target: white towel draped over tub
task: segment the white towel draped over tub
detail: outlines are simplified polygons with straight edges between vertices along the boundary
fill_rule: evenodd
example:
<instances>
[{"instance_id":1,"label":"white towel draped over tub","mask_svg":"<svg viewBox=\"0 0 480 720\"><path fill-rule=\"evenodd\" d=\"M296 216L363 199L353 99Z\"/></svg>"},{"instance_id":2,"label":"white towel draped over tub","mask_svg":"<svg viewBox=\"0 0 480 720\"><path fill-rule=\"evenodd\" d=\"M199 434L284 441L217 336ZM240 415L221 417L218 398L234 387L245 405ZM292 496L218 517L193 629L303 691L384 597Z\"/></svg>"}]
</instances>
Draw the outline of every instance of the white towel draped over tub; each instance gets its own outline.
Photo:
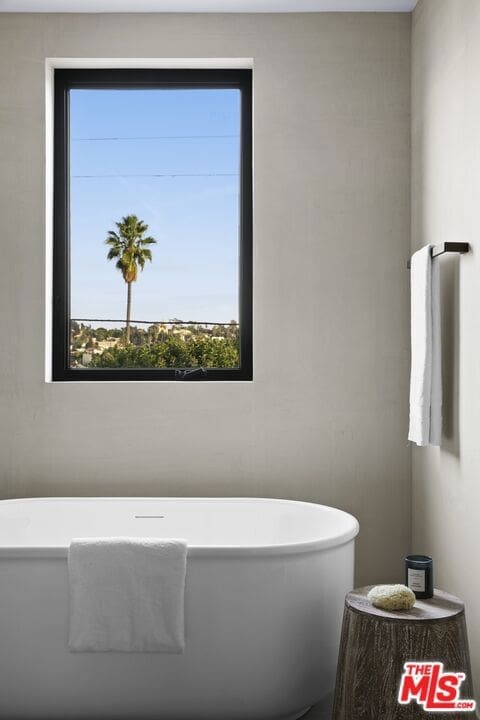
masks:
<instances>
[{"instance_id":1,"label":"white towel draped over tub","mask_svg":"<svg viewBox=\"0 0 480 720\"><path fill-rule=\"evenodd\" d=\"M413 255L411 261L411 370L410 393L410 419L408 439L420 446L441 444L442 420L441 342L440 292L439 261L431 256L432 245L427 245Z\"/></svg>"},{"instance_id":2,"label":"white towel draped over tub","mask_svg":"<svg viewBox=\"0 0 480 720\"><path fill-rule=\"evenodd\" d=\"M184 649L184 595L187 545L183 540L144 538L113 537L72 539L68 556L70 607L69 649L76 652L104 652L108 651L181 653Z\"/></svg>"}]
</instances>

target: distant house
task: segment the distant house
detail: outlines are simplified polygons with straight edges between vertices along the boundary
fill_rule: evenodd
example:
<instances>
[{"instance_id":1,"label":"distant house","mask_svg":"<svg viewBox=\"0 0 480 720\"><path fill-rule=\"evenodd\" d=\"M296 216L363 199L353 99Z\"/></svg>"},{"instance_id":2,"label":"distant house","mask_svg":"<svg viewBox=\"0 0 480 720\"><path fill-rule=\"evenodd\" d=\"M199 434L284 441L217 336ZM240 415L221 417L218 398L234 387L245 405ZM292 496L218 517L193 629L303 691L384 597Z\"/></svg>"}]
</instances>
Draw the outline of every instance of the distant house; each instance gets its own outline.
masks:
<instances>
[{"instance_id":1,"label":"distant house","mask_svg":"<svg viewBox=\"0 0 480 720\"><path fill-rule=\"evenodd\" d=\"M183 341L188 337L192 335L192 333L190 330L183 328L174 328L172 332L172 334L178 337Z\"/></svg>"},{"instance_id":2,"label":"distant house","mask_svg":"<svg viewBox=\"0 0 480 720\"><path fill-rule=\"evenodd\" d=\"M107 350L117 346L119 342L119 338L108 338L104 340L98 341L97 346L101 351Z\"/></svg>"}]
</instances>

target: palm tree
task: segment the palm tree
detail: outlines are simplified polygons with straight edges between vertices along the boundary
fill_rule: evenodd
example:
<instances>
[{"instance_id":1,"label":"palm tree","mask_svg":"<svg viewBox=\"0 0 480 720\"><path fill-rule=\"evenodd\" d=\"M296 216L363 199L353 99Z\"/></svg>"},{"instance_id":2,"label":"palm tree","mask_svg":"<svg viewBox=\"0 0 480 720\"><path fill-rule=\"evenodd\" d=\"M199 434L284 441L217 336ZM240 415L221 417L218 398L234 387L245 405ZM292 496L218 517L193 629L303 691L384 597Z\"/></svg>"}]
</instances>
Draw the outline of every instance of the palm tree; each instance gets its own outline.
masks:
<instances>
[{"instance_id":1,"label":"palm tree","mask_svg":"<svg viewBox=\"0 0 480 720\"><path fill-rule=\"evenodd\" d=\"M116 267L120 271L127 286L126 336L126 344L130 344L131 291L131 286L137 279L139 266L142 271L147 260L152 261L152 253L148 246L156 243L155 239L149 236L144 237L149 226L134 215L127 215L122 218L121 222L116 222L118 233L110 229L105 243L110 246L107 256L108 261L117 258Z\"/></svg>"}]
</instances>

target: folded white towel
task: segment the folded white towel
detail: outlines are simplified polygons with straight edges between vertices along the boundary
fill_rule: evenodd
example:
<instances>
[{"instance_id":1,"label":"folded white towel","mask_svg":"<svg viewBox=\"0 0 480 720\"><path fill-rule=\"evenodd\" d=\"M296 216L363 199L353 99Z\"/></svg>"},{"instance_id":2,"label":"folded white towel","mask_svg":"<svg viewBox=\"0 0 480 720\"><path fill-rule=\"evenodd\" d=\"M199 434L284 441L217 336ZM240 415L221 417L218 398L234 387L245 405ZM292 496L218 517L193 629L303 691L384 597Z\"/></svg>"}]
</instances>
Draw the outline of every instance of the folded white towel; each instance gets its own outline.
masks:
<instances>
[{"instance_id":1,"label":"folded white towel","mask_svg":"<svg viewBox=\"0 0 480 720\"><path fill-rule=\"evenodd\" d=\"M410 392L410 422L408 439L420 446L441 444L442 420L441 346L440 289L438 260L431 257L431 245L427 245L413 255L411 261L411 369Z\"/></svg>"},{"instance_id":2,"label":"folded white towel","mask_svg":"<svg viewBox=\"0 0 480 720\"><path fill-rule=\"evenodd\" d=\"M103 652L108 651L181 653L184 649L184 596L187 544L182 540L116 537L73 539L69 549L68 560L70 603L70 620L69 649L78 652Z\"/></svg>"}]
</instances>

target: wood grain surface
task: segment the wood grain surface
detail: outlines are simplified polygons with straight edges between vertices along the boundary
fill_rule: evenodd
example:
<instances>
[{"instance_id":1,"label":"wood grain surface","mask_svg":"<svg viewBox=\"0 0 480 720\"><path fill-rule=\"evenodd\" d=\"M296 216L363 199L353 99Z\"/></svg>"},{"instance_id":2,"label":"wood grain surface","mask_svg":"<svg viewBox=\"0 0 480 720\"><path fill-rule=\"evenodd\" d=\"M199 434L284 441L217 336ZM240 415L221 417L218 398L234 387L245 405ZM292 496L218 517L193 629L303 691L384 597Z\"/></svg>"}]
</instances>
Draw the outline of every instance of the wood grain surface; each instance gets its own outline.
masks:
<instances>
[{"instance_id":1,"label":"wood grain surface","mask_svg":"<svg viewBox=\"0 0 480 720\"><path fill-rule=\"evenodd\" d=\"M449 619L464 612L464 604L460 599L443 591L435 589L433 598L428 600L416 600L414 607L410 610L388 611L374 607L367 598L368 591L375 586L367 586L353 591L347 594L345 602L346 606L354 611L374 615L386 619L403 621L407 620L427 622Z\"/></svg>"},{"instance_id":2,"label":"wood grain surface","mask_svg":"<svg viewBox=\"0 0 480 720\"><path fill-rule=\"evenodd\" d=\"M437 589L432 600L417 601L413 610L390 612L373 607L366 598L370 586L350 592L346 598L338 665L333 720L425 720L432 715L414 701L408 705L399 705L397 701L399 685L405 661L442 661L446 670L465 673L466 677L461 689L461 696L470 699L474 697L473 693L464 608L462 601ZM435 720L472 720L476 715L471 712L434 712Z\"/></svg>"}]
</instances>

